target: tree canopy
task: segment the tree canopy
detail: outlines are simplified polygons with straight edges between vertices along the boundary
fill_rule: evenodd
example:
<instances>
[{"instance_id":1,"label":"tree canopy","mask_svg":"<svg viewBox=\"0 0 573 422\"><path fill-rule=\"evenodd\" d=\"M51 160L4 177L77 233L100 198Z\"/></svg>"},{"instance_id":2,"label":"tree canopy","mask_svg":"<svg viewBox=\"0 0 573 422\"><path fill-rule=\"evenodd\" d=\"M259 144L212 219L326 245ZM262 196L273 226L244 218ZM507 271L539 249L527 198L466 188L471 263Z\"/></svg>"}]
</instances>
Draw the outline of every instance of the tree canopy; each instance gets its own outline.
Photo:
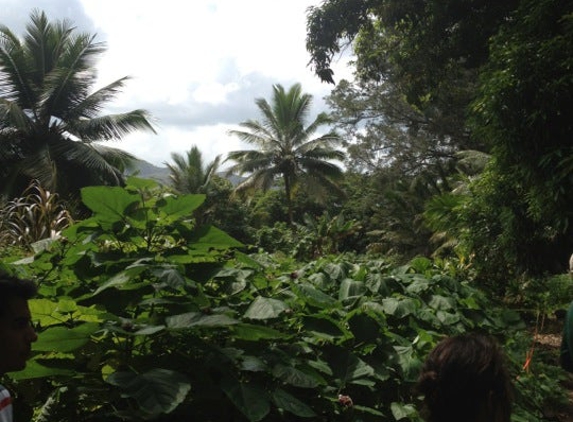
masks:
<instances>
[{"instance_id":1,"label":"tree canopy","mask_svg":"<svg viewBox=\"0 0 573 422\"><path fill-rule=\"evenodd\" d=\"M118 140L129 133L140 130L154 131L147 112L140 109L118 114L101 115L104 104L113 99L126 84L127 76L95 90L96 76L95 59L106 50L104 44L95 40L95 35L78 32L69 20L49 22L45 13L35 9L31 14L26 34L21 39L4 25L0 25L0 141L3 152L0 156L2 167L0 173L4 194L11 196L20 193L32 179L37 179L45 188L63 193L73 193L83 186L93 184L119 185L123 183L123 170L134 157L127 152L99 144L99 141Z\"/></svg>"},{"instance_id":2,"label":"tree canopy","mask_svg":"<svg viewBox=\"0 0 573 422\"><path fill-rule=\"evenodd\" d=\"M331 124L331 119L324 113L320 113L310 124L306 125L312 99L311 94L303 94L301 84L296 84L287 90L280 85L273 86L273 96L270 104L265 98L256 99L256 103L262 115L262 121L248 120L239 124L244 130L233 130L229 132L246 143L254 145L258 149L231 151L226 158L236 163L228 169L229 173L249 174L248 178L236 187L238 192L256 189L268 190L281 177L284 184L285 195L289 211L289 220L292 224L292 208L291 203L294 190L302 184L319 198L327 191L341 192L336 180L342 176L342 169L331 161L336 160L341 161L344 157L343 151L334 148L342 142L340 136L332 130L314 137L315 133L321 126Z\"/></svg>"}]
</instances>

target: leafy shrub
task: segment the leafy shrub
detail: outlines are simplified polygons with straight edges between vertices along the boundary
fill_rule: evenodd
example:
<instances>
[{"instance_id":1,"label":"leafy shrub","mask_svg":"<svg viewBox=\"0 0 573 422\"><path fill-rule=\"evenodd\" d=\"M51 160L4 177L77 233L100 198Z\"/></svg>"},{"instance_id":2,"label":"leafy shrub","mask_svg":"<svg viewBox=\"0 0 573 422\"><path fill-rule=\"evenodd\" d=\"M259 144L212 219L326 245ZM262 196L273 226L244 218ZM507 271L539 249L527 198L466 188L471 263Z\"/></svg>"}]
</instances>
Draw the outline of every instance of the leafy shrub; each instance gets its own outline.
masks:
<instances>
[{"instance_id":1,"label":"leafy shrub","mask_svg":"<svg viewBox=\"0 0 573 422\"><path fill-rule=\"evenodd\" d=\"M53 244L30 260L21 261L16 270L39 279L40 297L29 302L41 332L28 368L12 378L37 420L64 421L190 420L289 421L308 419L323 421L366 421L419 420L412 388L424 357L442 336L481 329L503 338L523 326L515 313L495 307L484 294L467 283L439 273L429 260L418 259L410 265L396 268L385 261L342 257L316 260L304 265L263 254L247 256L240 253L241 244L214 227L196 227L192 214L205 198L197 195L155 196L152 182L130 178L127 188L107 187L84 188L81 196L94 215L64 231L65 241Z\"/></svg>"}]
</instances>

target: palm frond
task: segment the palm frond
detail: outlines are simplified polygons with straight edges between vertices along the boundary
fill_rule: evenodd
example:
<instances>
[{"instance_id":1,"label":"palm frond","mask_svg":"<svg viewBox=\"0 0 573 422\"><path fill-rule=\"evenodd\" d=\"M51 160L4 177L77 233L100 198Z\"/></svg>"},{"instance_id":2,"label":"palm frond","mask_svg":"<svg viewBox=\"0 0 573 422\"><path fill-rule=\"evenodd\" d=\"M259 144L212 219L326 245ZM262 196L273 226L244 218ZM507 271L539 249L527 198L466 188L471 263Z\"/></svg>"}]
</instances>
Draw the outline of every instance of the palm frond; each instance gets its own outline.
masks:
<instances>
[{"instance_id":1,"label":"palm frond","mask_svg":"<svg viewBox=\"0 0 573 422\"><path fill-rule=\"evenodd\" d=\"M103 140L121 139L126 135L135 131L144 130L156 133L150 122L148 113L144 110L135 110L130 112L104 116L89 119L75 120L64 125L63 129L73 134L85 142L91 142Z\"/></svg>"},{"instance_id":2,"label":"palm frond","mask_svg":"<svg viewBox=\"0 0 573 422\"><path fill-rule=\"evenodd\" d=\"M0 28L0 94L6 99L14 100L18 99L21 103L23 107L31 107L34 103L34 98L33 91L26 76L29 70L25 54L20 40L6 27L2 25Z\"/></svg>"},{"instance_id":3,"label":"palm frond","mask_svg":"<svg viewBox=\"0 0 573 422\"><path fill-rule=\"evenodd\" d=\"M130 78L126 76L115 81L102 88L101 88L85 97L74 100L65 112L61 117L65 120L73 120L83 118L95 118L103 109L105 104L116 97L121 91L125 84Z\"/></svg>"},{"instance_id":4,"label":"palm frond","mask_svg":"<svg viewBox=\"0 0 573 422\"><path fill-rule=\"evenodd\" d=\"M103 149L99 146L71 140L67 139L50 145L50 151L52 156L55 161L63 161L71 163L86 169L97 179L108 182L113 185L120 185L123 181L122 171L113 165L106 159L113 152L112 148ZM123 151L115 150L115 160L119 160L120 155L125 157L130 154Z\"/></svg>"},{"instance_id":5,"label":"palm frond","mask_svg":"<svg viewBox=\"0 0 573 422\"><path fill-rule=\"evenodd\" d=\"M20 107L16 102L7 100L3 98L0 98L0 120L4 122L14 130L16 130L28 134L32 133L33 123L31 120L29 115L23 110Z\"/></svg>"},{"instance_id":6,"label":"palm frond","mask_svg":"<svg viewBox=\"0 0 573 422\"><path fill-rule=\"evenodd\" d=\"M98 143L93 143L89 145L98 152L103 158L107 162L112 166L116 168L123 173L127 171L134 171L137 167L137 162L138 158L134 155L124 150L118 148L110 147L106 145L102 145Z\"/></svg>"},{"instance_id":7,"label":"palm frond","mask_svg":"<svg viewBox=\"0 0 573 422\"><path fill-rule=\"evenodd\" d=\"M94 37L84 34L77 37L72 37L68 46L58 59L57 67L51 70L44 78L44 89L40 98L39 105L47 111L45 112L58 117L64 117L68 110L88 97L91 86L96 82L96 70L93 61L93 55L103 52L103 47L94 41Z\"/></svg>"}]
</instances>

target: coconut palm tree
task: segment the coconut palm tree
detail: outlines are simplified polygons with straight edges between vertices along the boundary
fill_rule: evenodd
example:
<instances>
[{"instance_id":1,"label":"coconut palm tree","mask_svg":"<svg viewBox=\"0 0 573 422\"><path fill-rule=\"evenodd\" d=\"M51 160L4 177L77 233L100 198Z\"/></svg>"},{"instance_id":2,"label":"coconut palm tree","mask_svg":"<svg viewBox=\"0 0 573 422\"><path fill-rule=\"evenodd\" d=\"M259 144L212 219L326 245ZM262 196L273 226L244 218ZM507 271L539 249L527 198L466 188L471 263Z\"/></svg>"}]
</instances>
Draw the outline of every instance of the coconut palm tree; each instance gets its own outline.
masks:
<instances>
[{"instance_id":1,"label":"coconut palm tree","mask_svg":"<svg viewBox=\"0 0 573 422\"><path fill-rule=\"evenodd\" d=\"M181 193L189 193L193 194L202 193L207 194L214 176L219 168L221 157L217 156L212 162L206 165L204 164L202 155L197 146L193 146L185 155L173 152L171 156L173 163L165 163L170 173L169 177L174 189Z\"/></svg>"},{"instance_id":2,"label":"coconut palm tree","mask_svg":"<svg viewBox=\"0 0 573 422\"><path fill-rule=\"evenodd\" d=\"M18 195L29 183L30 179L37 179L45 189L66 194L75 192L83 186L91 184L117 185L123 183L123 170L135 157L121 150L98 144L97 141L118 140L132 131L145 130L155 133L146 110L137 110L116 114L100 115L104 105L120 92L128 78L124 77L96 90L92 89L96 79L95 58L106 50L103 44L95 41L95 35L77 32L69 20L49 22L44 12L33 10L25 36L21 40L6 26L0 24L0 148L3 152L0 156L0 182L5 195Z\"/></svg>"},{"instance_id":3,"label":"coconut palm tree","mask_svg":"<svg viewBox=\"0 0 573 422\"><path fill-rule=\"evenodd\" d=\"M226 160L236 162L228 169L228 173L249 174L247 178L235 188L238 193L257 189L268 190L279 178L283 179L289 222L293 224L292 197L297 187L303 185L316 199L323 197L326 191L342 193L336 181L343 175L342 169L330 160L341 160L345 157L343 152L334 148L343 141L335 131L330 131L325 134L313 137L320 127L332 123L326 113L320 113L307 127L305 124L309 114L312 98L311 94L304 94L300 84L294 84L287 92L280 84L273 86L273 98L270 104L262 97L255 101L262 114L262 121L248 120L239 124L245 130L233 130L229 133L238 137L243 141L256 147L258 149L233 151L229 153Z\"/></svg>"}]
</instances>

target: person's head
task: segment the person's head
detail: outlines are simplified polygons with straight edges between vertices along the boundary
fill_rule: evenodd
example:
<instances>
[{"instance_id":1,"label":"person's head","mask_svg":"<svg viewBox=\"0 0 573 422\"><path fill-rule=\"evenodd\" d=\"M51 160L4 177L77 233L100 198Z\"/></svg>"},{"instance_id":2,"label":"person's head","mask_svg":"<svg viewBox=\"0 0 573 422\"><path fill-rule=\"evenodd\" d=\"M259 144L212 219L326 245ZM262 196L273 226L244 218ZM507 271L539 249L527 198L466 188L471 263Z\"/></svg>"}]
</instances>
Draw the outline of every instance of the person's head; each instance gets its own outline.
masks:
<instances>
[{"instance_id":1,"label":"person's head","mask_svg":"<svg viewBox=\"0 0 573 422\"><path fill-rule=\"evenodd\" d=\"M481 334L465 334L444 339L431 351L424 364L417 386L418 391L424 394L424 407L422 414L428 422L451 422L456 421L479 422L510 422L512 395L510 378L506 368L504 355L495 339Z\"/></svg>"},{"instance_id":2,"label":"person's head","mask_svg":"<svg viewBox=\"0 0 573 422\"><path fill-rule=\"evenodd\" d=\"M31 324L31 316L28 305L28 299L34 297L37 291L35 283L30 280L23 280L10 276L0 274L0 375L10 372L24 369L31 352L31 343L37 340L37 335Z\"/></svg>"}]
</instances>

